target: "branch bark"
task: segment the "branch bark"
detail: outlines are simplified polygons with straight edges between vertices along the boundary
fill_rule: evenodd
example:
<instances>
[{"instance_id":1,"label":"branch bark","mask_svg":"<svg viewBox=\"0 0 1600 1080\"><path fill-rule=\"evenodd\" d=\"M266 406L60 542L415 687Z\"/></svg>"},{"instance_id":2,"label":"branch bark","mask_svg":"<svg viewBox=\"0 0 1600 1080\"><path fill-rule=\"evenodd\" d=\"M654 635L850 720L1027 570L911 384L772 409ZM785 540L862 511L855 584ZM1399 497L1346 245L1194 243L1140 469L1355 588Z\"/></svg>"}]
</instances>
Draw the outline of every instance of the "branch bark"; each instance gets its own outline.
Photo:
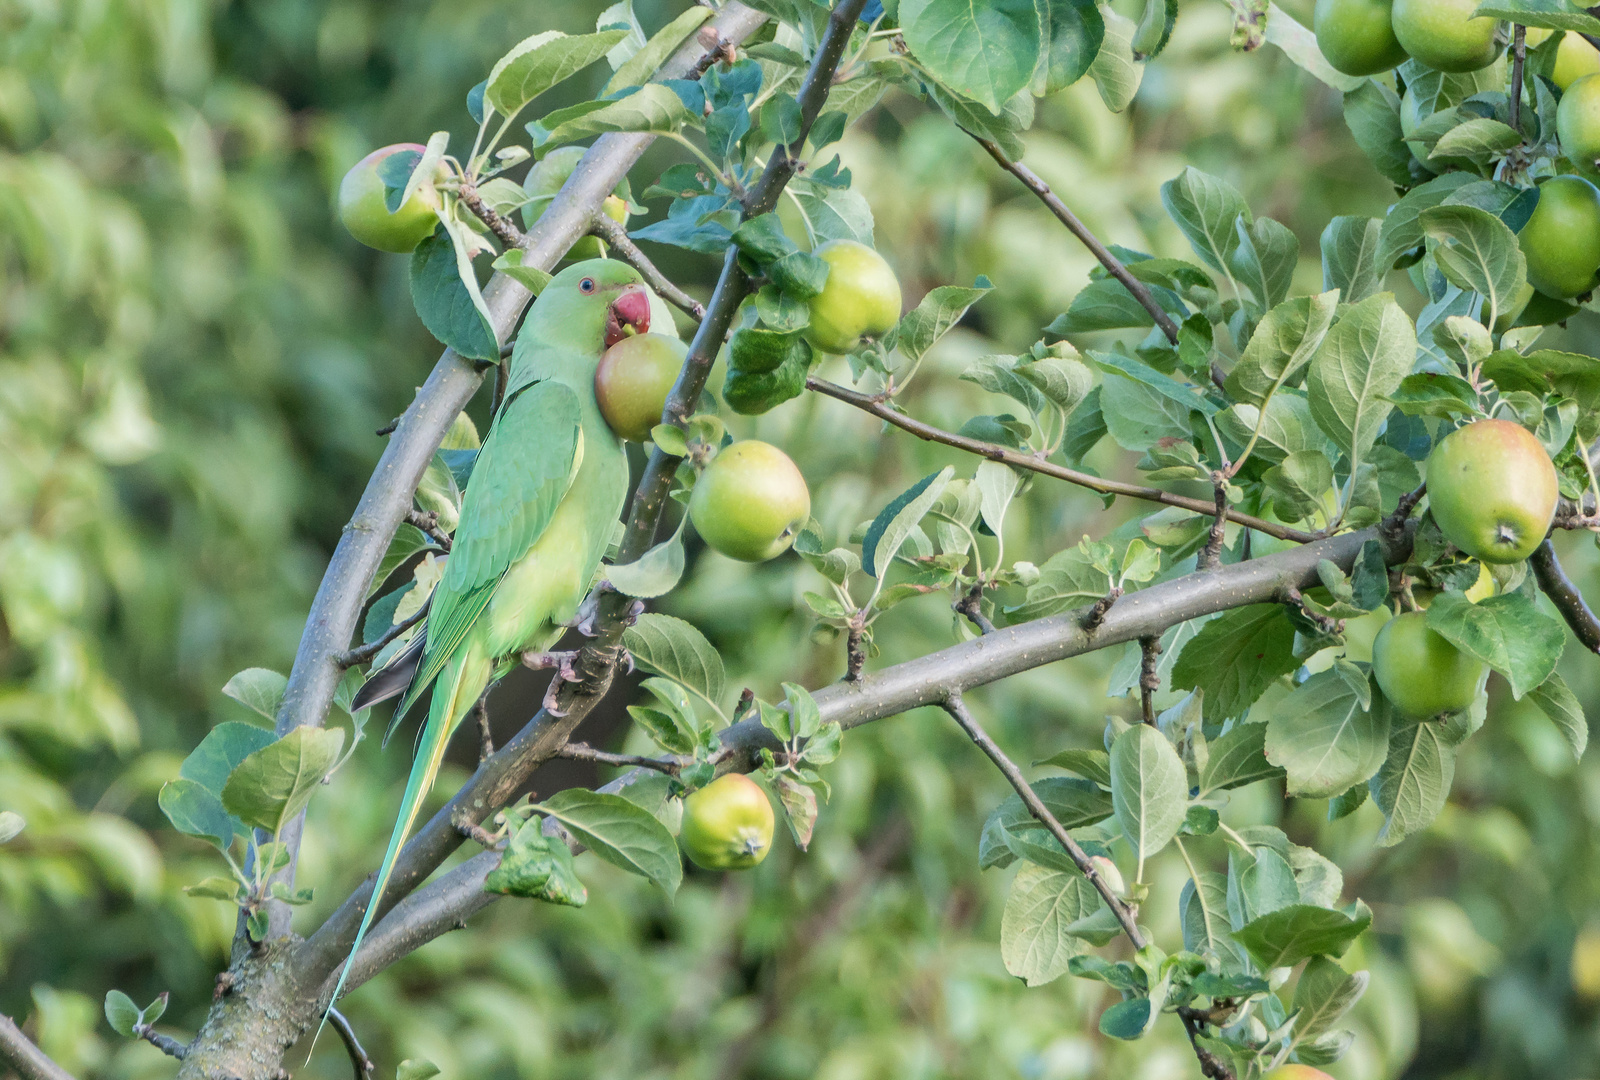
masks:
<instances>
[{"instance_id":1,"label":"branch bark","mask_svg":"<svg viewBox=\"0 0 1600 1080\"><path fill-rule=\"evenodd\" d=\"M1529 559L1541 590L1546 594L1583 646L1592 652L1600 653L1600 620L1587 604L1578 588L1566 574L1557 557L1551 540L1546 539Z\"/></svg>"},{"instance_id":2,"label":"branch bark","mask_svg":"<svg viewBox=\"0 0 1600 1080\"><path fill-rule=\"evenodd\" d=\"M1309 587L1321 582L1315 567L1324 557L1349 572L1367 540L1380 541L1387 564L1398 565L1411 555L1411 530L1387 533L1376 527L1314 542L1297 549L1180 578L1122 596L1092 631L1082 629L1089 607L1014 626L863 676L859 681L837 683L813 692L822 720L853 728L928 705L944 706L949 697L1060 660L1160 634L1176 624L1246 604L1273 602L1285 587ZM498 898L481 890L484 877L498 864L499 854L485 851L400 903L370 933L353 967L350 983L355 985L413 949L456 926ZM719 734L723 748L718 771L751 771L759 766L761 749L783 749L757 717L737 722ZM650 770L636 769L604 786L614 792L647 775ZM476 775L457 797L457 803L481 799ZM419 838L449 811L447 807L419 834Z\"/></svg>"},{"instance_id":3,"label":"branch bark","mask_svg":"<svg viewBox=\"0 0 1600 1080\"><path fill-rule=\"evenodd\" d=\"M7 1015L0 1014L0 1059L8 1063L23 1080L74 1080L73 1076L36 1046Z\"/></svg>"},{"instance_id":4,"label":"branch bark","mask_svg":"<svg viewBox=\"0 0 1600 1080\"><path fill-rule=\"evenodd\" d=\"M1058 219L1096 258L1109 273L1122 284L1147 311L1172 345L1178 344L1179 326L1156 300L1147 286L1132 275L1121 261L1116 258L1050 188L1046 183L1026 166L1011 160L997 143L968 131L1001 167L1018 179L1045 204Z\"/></svg>"},{"instance_id":5,"label":"branch bark","mask_svg":"<svg viewBox=\"0 0 1600 1080\"><path fill-rule=\"evenodd\" d=\"M981 457L1062 480L1103 494L1118 495L1188 509L1211 517L1218 512L1215 502L1180 495L1157 488L1097 477L1044 460L1034 455L946 431L912 418L876 398L810 375L806 381L807 389L842 401L922 439L957 448ZM1276 538L1305 544L1316 539L1316 535L1227 509L1224 501L1226 519Z\"/></svg>"}]
</instances>

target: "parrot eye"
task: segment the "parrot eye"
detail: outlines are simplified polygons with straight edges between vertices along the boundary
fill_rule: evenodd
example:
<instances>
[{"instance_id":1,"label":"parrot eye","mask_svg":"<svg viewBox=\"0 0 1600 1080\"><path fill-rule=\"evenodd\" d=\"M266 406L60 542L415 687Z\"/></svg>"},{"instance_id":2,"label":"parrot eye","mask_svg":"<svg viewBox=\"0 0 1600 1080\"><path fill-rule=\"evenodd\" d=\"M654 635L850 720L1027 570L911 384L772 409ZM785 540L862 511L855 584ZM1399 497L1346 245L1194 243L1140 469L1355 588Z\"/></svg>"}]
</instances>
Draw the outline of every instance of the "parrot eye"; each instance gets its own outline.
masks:
<instances>
[{"instance_id":1,"label":"parrot eye","mask_svg":"<svg viewBox=\"0 0 1600 1080\"><path fill-rule=\"evenodd\" d=\"M592 294L596 288L596 282L591 278L585 278L580 281L579 287L581 292L585 294Z\"/></svg>"}]
</instances>

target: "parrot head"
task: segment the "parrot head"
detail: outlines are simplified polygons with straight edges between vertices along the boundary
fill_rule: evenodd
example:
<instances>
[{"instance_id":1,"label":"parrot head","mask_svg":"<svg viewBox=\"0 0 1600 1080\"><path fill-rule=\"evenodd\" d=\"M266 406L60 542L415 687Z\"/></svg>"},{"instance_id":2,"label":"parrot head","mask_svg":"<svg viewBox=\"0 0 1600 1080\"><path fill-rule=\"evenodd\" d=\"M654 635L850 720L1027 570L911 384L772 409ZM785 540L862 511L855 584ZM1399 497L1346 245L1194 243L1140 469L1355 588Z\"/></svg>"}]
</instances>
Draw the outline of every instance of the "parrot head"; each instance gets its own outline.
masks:
<instances>
[{"instance_id":1,"label":"parrot head","mask_svg":"<svg viewBox=\"0 0 1600 1080\"><path fill-rule=\"evenodd\" d=\"M652 299L638 271L626 263L613 259L593 259L575 263L558 272L541 290L520 333L512 361L511 388L523 385L530 379L548 377L555 371L540 369L547 357L541 346L561 342L579 355L590 356L597 364L604 350L627 336L649 332Z\"/></svg>"}]
</instances>

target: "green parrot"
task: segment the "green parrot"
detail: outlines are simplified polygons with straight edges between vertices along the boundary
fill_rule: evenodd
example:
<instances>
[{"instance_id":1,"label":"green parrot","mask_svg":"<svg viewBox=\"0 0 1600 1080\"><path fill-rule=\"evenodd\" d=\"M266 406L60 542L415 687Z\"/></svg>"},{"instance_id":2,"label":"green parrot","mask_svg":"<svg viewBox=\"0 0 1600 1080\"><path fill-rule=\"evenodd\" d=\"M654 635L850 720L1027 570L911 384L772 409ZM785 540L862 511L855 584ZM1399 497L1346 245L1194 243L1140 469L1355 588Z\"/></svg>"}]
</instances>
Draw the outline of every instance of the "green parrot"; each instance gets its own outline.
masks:
<instances>
[{"instance_id":1,"label":"green parrot","mask_svg":"<svg viewBox=\"0 0 1600 1080\"><path fill-rule=\"evenodd\" d=\"M629 470L622 443L604 421L595 395L595 372L604 349L630 334L649 331L652 299L635 270L621 261L598 259L573 264L552 278L533 305L517 338L503 404L483 442L467 486L445 571L431 598L425 629L409 653L368 680L352 704L358 709L404 691L395 722L431 687L430 707L394 829L350 955L353 959L372 921L397 856L436 777L451 736L491 683L516 665L522 652L549 650L575 618L609 544L626 498ZM336 1001L350 967L347 962L330 1001Z\"/></svg>"}]
</instances>

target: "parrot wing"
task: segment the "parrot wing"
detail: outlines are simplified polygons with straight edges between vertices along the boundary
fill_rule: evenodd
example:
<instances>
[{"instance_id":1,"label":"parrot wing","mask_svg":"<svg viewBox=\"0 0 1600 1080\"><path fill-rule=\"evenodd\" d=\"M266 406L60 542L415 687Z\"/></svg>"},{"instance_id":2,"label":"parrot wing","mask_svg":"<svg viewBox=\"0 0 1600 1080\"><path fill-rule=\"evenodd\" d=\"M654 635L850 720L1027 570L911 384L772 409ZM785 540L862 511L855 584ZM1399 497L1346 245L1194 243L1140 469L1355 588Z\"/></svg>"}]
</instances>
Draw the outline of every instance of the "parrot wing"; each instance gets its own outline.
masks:
<instances>
[{"instance_id":1,"label":"parrot wing","mask_svg":"<svg viewBox=\"0 0 1600 1080\"><path fill-rule=\"evenodd\" d=\"M582 457L581 411L576 391L558 382L542 381L530 385L505 403L474 464L445 572L432 598L426 631L426 647L420 667L391 724L391 728L434 681L487 606L504 573L540 538L570 486Z\"/></svg>"}]
</instances>

